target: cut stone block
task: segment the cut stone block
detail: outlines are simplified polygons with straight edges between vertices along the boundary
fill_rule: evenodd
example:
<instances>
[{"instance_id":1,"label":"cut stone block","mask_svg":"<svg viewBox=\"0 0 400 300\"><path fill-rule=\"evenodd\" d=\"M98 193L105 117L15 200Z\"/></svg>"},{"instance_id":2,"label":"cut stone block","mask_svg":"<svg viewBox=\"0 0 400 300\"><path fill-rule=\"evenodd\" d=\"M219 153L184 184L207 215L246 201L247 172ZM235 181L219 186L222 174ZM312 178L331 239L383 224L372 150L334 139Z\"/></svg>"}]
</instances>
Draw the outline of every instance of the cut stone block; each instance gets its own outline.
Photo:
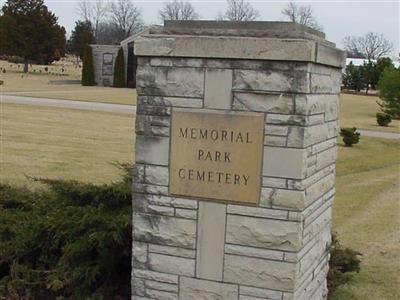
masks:
<instances>
[{"instance_id":1,"label":"cut stone block","mask_svg":"<svg viewBox=\"0 0 400 300\"><path fill-rule=\"evenodd\" d=\"M232 215L228 215L227 222L227 226L226 239L227 243L271 249L295 251L299 249L301 245L302 229L302 225L299 223L289 221L285 222L278 220L255 218L243 216Z\"/></svg>"},{"instance_id":2,"label":"cut stone block","mask_svg":"<svg viewBox=\"0 0 400 300\"><path fill-rule=\"evenodd\" d=\"M264 153L263 176L302 179L305 175L303 160L306 154L305 150L299 149L292 149L280 147L274 147L264 146Z\"/></svg>"},{"instance_id":3,"label":"cut stone block","mask_svg":"<svg viewBox=\"0 0 400 300\"><path fill-rule=\"evenodd\" d=\"M134 239L151 243L178 247L194 249L196 240L196 222L193 220L178 218L163 216L152 215L134 214L133 219L133 233Z\"/></svg>"},{"instance_id":4,"label":"cut stone block","mask_svg":"<svg viewBox=\"0 0 400 300\"><path fill-rule=\"evenodd\" d=\"M265 112L285 114L289 114L293 112L294 108L293 101L293 96L288 94L275 94L257 93L235 92L233 99L233 108L236 110L241 110L252 111Z\"/></svg>"},{"instance_id":5,"label":"cut stone block","mask_svg":"<svg viewBox=\"0 0 400 300\"><path fill-rule=\"evenodd\" d=\"M205 75L205 85L204 106L205 108L226 109L230 109L232 100L232 70L228 69L207 69Z\"/></svg>"},{"instance_id":6,"label":"cut stone block","mask_svg":"<svg viewBox=\"0 0 400 300\"><path fill-rule=\"evenodd\" d=\"M223 272L224 243L225 237L226 207L224 204L201 202L199 208L198 235L197 244L198 246L197 255L196 277L200 278L214 280L222 280Z\"/></svg>"},{"instance_id":7,"label":"cut stone block","mask_svg":"<svg viewBox=\"0 0 400 300\"><path fill-rule=\"evenodd\" d=\"M245 295L253 297L259 297L257 298L276 300L280 300L282 299L282 295L283 293L279 291L269 290L251 287L245 286L241 286L240 289L240 293L241 295Z\"/></svg>"},{"instance_id":8,"label":"cut stone block","mask_svg":"<svg viewBox=\"0 0 400 300\"><path fill-rule=\"evenodd\" d=\"M197 68L189 69L191 68L184 68L180 69L164 67L148 67L144 66L138 69L137 74L137 89L138 95L169 96L178 97L176 96L185 97L202 98L204 94L204 70Z\"/></svg>"},{"instance_id":9,"label":"cut stone block","mask_svg":"<svg viewBox=\"0 0 400 300\"><path fill-rule=\"evenodd\" d=\"M141 163L168 166L169 154L169 138L161 137L155 137L136 135L136 152L137 150L136 158L136 162Z\"/></svg>"},{"instance_id":10,"label":"cut stone block","mask_svg":"<svg viewBox=\"0 0 400 300\"><path fill-rule=\"evenodd\" d=\"M261 288L269 288L284 291L290 291L294 288L295 272L295 264L275 261L234 255L225 255L224 278L226 282L248 285Z\"/></svg>"},{"instance_id":11,"label":"cut stone block","mask_svg":"<svg viewBox=\"0 0 400 300\"><path fill-rule=\"evenodd\" d=\"M160 254L150 253L149 256L149 266L150 270L155 271L172 274L191 276L194 276L195 268L195 260L191 259Z\"/></svg>"},{"instance_id":12,"label":"cut stone block","mask_svg":"<svg viewBox=\"0 0 400 300\"><path fill-rule=\"evenodd\" d=\"M216 282L196 279L184 277L180 277L180 286L181 290L179 300L200 300L198 299L206 300L213 300L217 299L222 300L228 300L237 299L238 295L238 287L235 285L227 284Z\"/></svg>"}]
</instances>

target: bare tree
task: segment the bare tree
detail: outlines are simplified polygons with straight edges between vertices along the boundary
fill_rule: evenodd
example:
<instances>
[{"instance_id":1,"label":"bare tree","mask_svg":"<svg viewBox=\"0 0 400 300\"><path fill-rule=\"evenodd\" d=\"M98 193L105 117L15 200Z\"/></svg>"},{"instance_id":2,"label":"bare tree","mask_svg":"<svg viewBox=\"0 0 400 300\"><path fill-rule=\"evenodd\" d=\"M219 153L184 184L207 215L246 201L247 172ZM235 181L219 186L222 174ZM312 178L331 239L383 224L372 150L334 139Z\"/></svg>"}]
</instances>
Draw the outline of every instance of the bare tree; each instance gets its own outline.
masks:
<instances>
[{"instance_id":1,"label":"bare tree","mask_svg":"<svg viewBox=\"0 0 400 300\"><path fill-rule=\"evenodd\" d=\"M259 14L258 10L253 7L250 3L244 0L227 0L228 7L226 11L224 13L220 13L217 17L217 20L244 21L253 21L259 18Z\"/></svg>"},{"instance_id":2,"label":"bare tree","mask_svg":"<svg viewBox=\"0 0 400 300\"><path fill-rule=\"evenodd\" d=\"M111 4L110 17L110 21L115 27L115 32L119 40L122 40L143 29L144 25L141 10L137 7L129 0L119 0Z\"/></svg>"},{"instance_id":3,"label":"bare tree","mask_svg":"<svg viewBox=\"0 0 400 300\"><path fill-rule=\"evenodd\" d=\"M393 49L393 45L390 41L385 38L383 34L376 33L372 32L368 32L365 36L359 37L352 36L348 36L343 39L343 43L346 50L349 56L354 57L365 58L369 60L378 59L390 53Z\"/></svg>"},{"instance_id":4,"label":"bare tree","mask_svg":"<svg viewBox=\"0 0 400 300\"><path fill-rule=\"evenodd\" d=\"M159 10L159 14L160 18L162 21L167 20L195 20L199 18L199 16L196 12L194 7L190 2L186 1L179 1L175 0L172 2L165 2L163 8Z\"/></svg>"},{"instance_id":5,"label":"bare tree","mask_svg":"<svg viewBox=\"0 0 400 300\"><path fill-rule=\"evenodd\" d=\"M282 10L282 14L287 17L287 19L291 21L292 22L307 26L312 28L318 30L322 31L323 30L321 25L317 22L313 14L313 10L312 10L311 6L299 6L293 2L289 2L291 3L288 3L287 7Z\"/></svg>"},{"instance_id":6,"label":"bare tree","mask_svg":"<svg viewBox=\"0 0 400 300\"><path fill-rule=\"evenodd\" d=\"M78 6L77 9L78 13L85 21L90 22L93 28L93 33L96 40L98 34L99 28L99 24L103 22L106 18L109 4L103 0L96 0L94 1L84 1L78 2Z\"/></svg>"},{"instance_id":7,"label":"bare tree","mask_svg":"<svg viewBox=\"0 0 400 300\"><path fill-rule=\"evenodd\" d=\"M116 34L116 30L115 25L109 22L103 22L99 24L98 29L98 35L96 41L97 44L110 45L119 45L122 39L119 38Z\"/></svg>"}]
</instances>

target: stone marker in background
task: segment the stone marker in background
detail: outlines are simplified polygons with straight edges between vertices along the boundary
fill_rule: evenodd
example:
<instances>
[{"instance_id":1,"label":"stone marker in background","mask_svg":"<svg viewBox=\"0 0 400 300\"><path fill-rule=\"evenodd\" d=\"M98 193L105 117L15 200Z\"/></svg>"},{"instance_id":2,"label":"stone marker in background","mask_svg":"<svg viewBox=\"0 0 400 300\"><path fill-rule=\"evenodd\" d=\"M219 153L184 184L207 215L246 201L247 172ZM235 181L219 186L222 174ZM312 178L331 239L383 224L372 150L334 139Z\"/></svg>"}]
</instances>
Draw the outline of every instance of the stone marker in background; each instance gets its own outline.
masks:
<instances>
[{"instance_id":1,"label":"stone marker in background","mask_svg":"<svg viewBox=\"0 0 400 300\"><path fill-rule=\"evenodd\" d=\"M104 86L112 86L113 82L114 72L115 60L117 56L120 46L116 45L96 45L89 45L92 49L93 56L94 78L97 85Z\"/></svg>"},{"instance_id":2,"label":"stone marker in background","mask_svg":"<svg viewBox=\"0 0 400 300\"><path fill-rule=\"evenodd\" d=\"M331 207L333 201L341 69L344 63L344 54L324 38L323 33L293 23L271 22L220 22L190 21L186 22L168 22L162 27L153 28L135 42L135 54L139 56L137 77L136 160L133 192L133 260L132 283L133 299L280 299L325 299L327 294L326 279L328 267L331 221Z\"/></svg>"}]
</instances>

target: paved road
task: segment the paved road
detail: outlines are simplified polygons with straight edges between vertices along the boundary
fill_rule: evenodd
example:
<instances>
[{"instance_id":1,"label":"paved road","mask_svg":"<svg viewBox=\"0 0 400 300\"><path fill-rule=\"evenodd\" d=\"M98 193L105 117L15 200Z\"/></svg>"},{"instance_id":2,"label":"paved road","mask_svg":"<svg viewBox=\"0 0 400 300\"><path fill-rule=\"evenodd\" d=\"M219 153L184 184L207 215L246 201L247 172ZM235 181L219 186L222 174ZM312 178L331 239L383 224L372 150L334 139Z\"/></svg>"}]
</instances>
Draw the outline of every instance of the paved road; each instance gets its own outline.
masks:
<instances>
[{"instance_id":1,"label":"paved road","mask_svg":"<svg viewBox=\"0 0 400 300\"><path fill-rule=\"evenodd\" d=\"M400 133L396 133L386 132L375 131L365 130L359 129L358 132L360 132L361 136L374 137L390 139L400 139Z\"/></svg>"},{"instance_id":2,"label":"paved road","mask_svg":"<svg viewBox=\"0 0 400 300\"><path fill-rule=\"evenodd\" d=\"M136 106L132 106L126 105L92 102L65 100L63 100L20 96L0 94L0 102L3 103L21 104L54 107L98 111L113 112L131 114L136 114ZM361 136L374 137L392 139L400 139L400 133L378 132L380 131L360 130Z\"/></svg>"},{"instance_id":3,"label":"paved road","mask_svg":"<svg viewBox=\"0 0 400 300\"><path fill-rule=\"evenodd\" d=\"M93 102L54 99L30 97L10 95L0 94L0 103L4 103L19 104L41 106L53 107L74 109L85 110L100 111L120 113L129 114L136 114L136 106L125 105Z\"/></svg>"}]
</instances>

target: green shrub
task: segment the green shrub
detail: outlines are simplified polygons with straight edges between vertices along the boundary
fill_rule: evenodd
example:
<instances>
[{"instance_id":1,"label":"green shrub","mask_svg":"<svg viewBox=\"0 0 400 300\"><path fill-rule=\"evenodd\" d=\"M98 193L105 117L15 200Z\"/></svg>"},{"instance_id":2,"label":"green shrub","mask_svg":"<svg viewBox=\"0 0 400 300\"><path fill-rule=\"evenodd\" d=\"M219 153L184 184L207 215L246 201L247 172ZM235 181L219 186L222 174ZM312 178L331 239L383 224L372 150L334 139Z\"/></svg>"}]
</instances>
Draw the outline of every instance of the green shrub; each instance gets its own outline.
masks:
<instances>
[{"instance_id":1,"label":"green shrub","mask_svg":"<svg viewBox=\"0 0 400 300\"><path fill-rule=\"evenodd\" d=\"M82 78L82 85L85 86L91 86L95 85L94 76L94 68L93 63L92 48L88 45L85 46L85 47L83 59Z\"/></svg>"},{"instance_id":2,"label":"green shrub","mask_svg":"<svg viewBox=\"0 0 400 300\"><path fill-rule=\"evenodd\" d=\"M388 125L392 120L392 119L391 115L384 113L379 113L379 111L376 115L377 119L377 123L381 126L388 126Z\"/></svg>"},{"instance_id":3,"label":"green shrub","mask_svg":"<svg viewBox=\"0 0 400 300\"><path fill-rule=\"evenodd\" d=\"M350 147L354 144L357 144L359 141L360 137L360 133L356 132L357 128L355 127L351 128L341 128L340 134L343 138L343 143L344 141L345 145Z\"/></svg>"},{"instance_id":4,"label":"green shrub","mask_svg":"<svg viewBox=\"0 0 400 300\"><path fill-rule=\"evenodd\" d=\"M114 70L113 86L116 87L125 87L125 75L124 56L123 50L124 49L120 48L117 55L115 63Z\"/></svg>"},{"instance_id":5,"label":"green shrub","mask_svg":"<svg viewBox=\"0 0 400 300\"><path fill-rule=\"evenodd\" d=\"M130 299L131 245L131 167L123 164L124 176L120 181L109 184L97 185L72 181L41 179L34 179L45 184L49 188L33 192L24 188L18 188L0 184L0 299L53 299L66 297L72 299Z\"/></svg>"},{"instance_id":6,"label":"green shrub","mask_svg":"<svg viewBox=\"0 0 400 300\"><path fill-rule=\"evenodd\" d=\"M327 280L329 293L328 298L332 296L335 291L339 286L344 284L348 282L351 278L352 274L347 273L359 272L361 260L360 259L361 253L348 248L342 248L340 243L336 237L336 234L332 234L332 242L330 248L330 253L329 270Z\"/></svg>"},{"instance_id":7,"label":"green shrub","mask_svg":"<svg viewBox=\"0 0 400 300\"><path fill-rule=\"evenodd\" d=\"M393 68L386 68L383 72L378 83L379 95L381 101L377 103L380 105L382 111L390 115L394 118L400 118L400 68L397 69Z\"/></svg>"}]
</instances>

